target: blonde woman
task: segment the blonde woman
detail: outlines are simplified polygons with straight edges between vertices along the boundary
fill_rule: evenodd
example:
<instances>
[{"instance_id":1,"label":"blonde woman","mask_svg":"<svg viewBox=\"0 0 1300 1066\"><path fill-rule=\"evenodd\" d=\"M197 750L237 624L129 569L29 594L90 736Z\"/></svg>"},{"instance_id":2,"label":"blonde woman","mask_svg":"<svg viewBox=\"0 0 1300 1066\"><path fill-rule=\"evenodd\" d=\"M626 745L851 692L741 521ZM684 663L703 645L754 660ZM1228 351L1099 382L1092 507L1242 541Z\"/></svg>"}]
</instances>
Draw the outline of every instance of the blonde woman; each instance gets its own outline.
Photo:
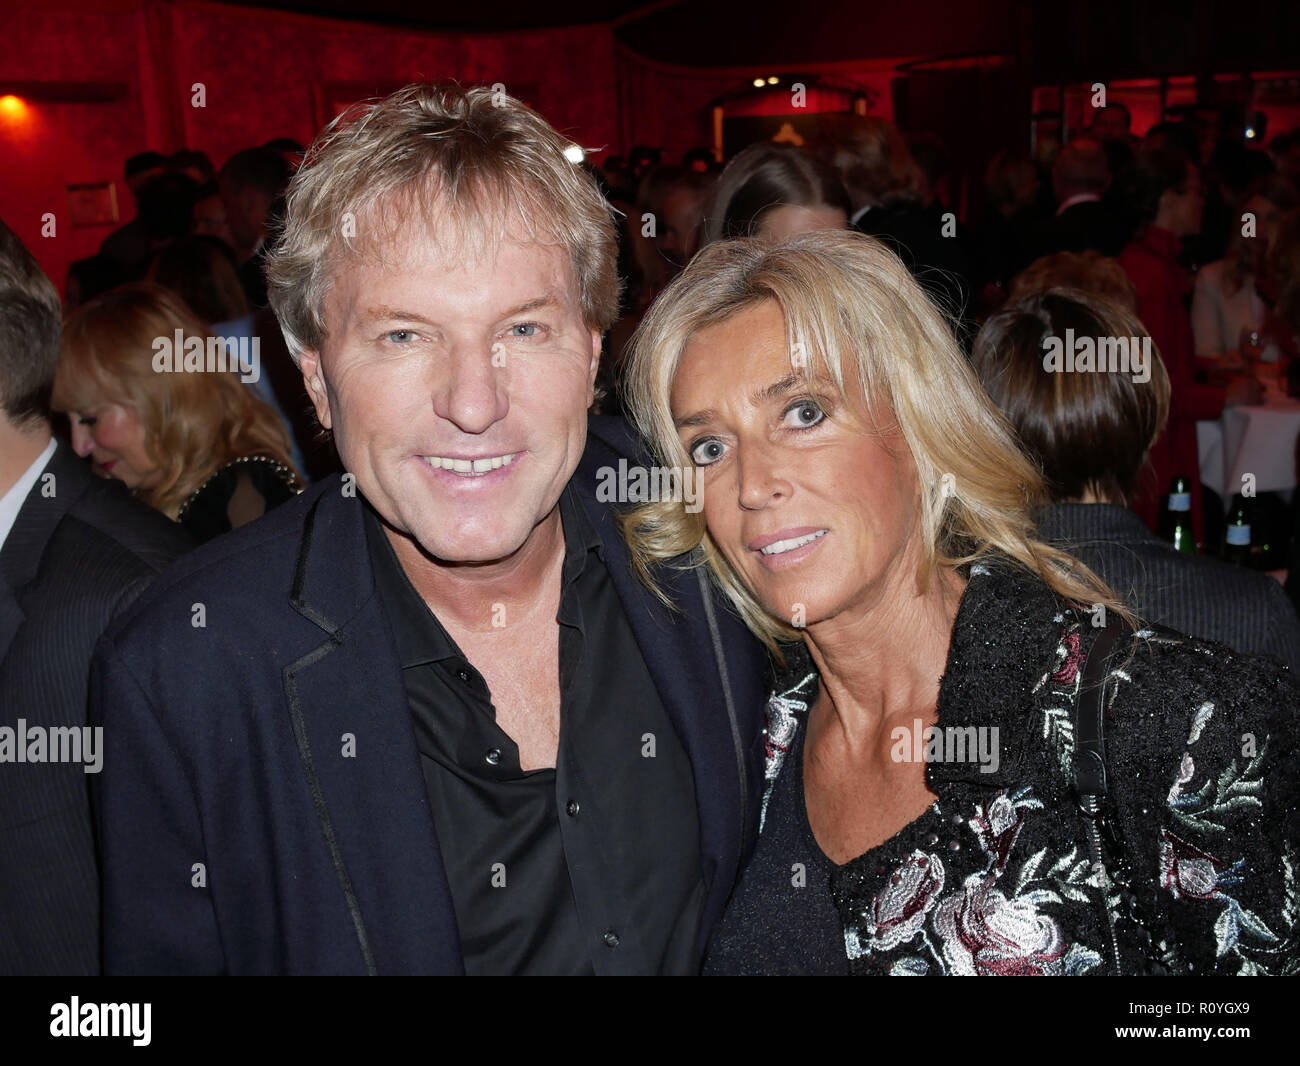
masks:
<instances>
[{"instance_id":1,"label":"blonde woman","mask_svg":"<svg viewBox=\"0 0 1300 1066\"><path fill-rule=\"evenodd\" d=\"M54 391L54 408L68 415L74 448L103 475L121 479L137 497L181 524L200 543L256 518L301 491L301 478L291 464L289 436L280 419L231 371L160 372L154 368L160 339L172 346L197 338L208 352L209 330L177 296L155 283L142 283L120 287L79 308L66 323Z\"/></svg>"},{"instance_id":2,"label":"blonde woman","mask_svg":"<svg viewBox=\"0 0 1300 1066\"><path fill-rule=\"evenodd\" d=\"M1282 667L1162 630L1134 628L1114 594L1080 562L1036 539L1027 508L1045 497L1043 482L969 368L945 323L896 257L867 236L826 231L804 234L774 247L741 240L706 247L650 310L635 339L629 379L634 413L663 465L693 469L702 479L699 510L666 499L627 514L624 529L644 577L653 583L663 562L692 550L755 633L772 648L798 640L768 705L766 790L759 843L712 941L706 973L1012 974L1255 973L1295 969L1297 948L1282 901L1294 888L1285 850L1294 839L1297 686Z\"/></svg>"}]
</instances>

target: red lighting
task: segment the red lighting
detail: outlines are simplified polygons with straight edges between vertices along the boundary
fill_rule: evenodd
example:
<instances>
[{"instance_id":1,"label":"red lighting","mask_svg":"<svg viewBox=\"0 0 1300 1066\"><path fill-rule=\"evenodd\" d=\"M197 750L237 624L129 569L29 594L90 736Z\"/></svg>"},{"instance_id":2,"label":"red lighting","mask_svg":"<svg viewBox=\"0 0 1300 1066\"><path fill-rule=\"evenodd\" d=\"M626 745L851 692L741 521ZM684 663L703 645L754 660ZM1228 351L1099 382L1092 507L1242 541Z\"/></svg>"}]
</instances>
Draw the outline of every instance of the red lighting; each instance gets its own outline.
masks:
<instances>
[{"instance_id":1,"label":"red lighting","mask_svg":"<svg viewBox=\"0 0 1300 1066\"><path fill-rule=\"evenodd\" d=\"M28 106L22 98L12 94L0 95L0 117L14 121L25 119L28 113Z\"/></svg>"}]
</instances>

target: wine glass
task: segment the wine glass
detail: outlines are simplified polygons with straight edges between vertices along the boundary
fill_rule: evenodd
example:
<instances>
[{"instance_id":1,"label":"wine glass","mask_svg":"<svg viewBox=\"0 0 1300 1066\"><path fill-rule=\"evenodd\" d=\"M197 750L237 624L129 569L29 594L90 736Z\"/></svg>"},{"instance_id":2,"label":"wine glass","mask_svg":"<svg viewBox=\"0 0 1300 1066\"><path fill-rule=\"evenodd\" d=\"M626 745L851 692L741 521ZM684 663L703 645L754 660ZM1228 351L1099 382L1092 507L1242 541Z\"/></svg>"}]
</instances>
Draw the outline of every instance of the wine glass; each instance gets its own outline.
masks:
<instances>
[{"instance_id":1,"label":"wine glass","mask_svg":"<svg viewBox=\"0 0 1300 1066\"><path fill-rule=\"evenodd\" d=\"M1256 368L1264 347L1264 339L1261 332L1247 325L1240 330L1238 341L1238 349L1246 367L1252 375L1256 374Z\"/></svg>"}]
</instances>

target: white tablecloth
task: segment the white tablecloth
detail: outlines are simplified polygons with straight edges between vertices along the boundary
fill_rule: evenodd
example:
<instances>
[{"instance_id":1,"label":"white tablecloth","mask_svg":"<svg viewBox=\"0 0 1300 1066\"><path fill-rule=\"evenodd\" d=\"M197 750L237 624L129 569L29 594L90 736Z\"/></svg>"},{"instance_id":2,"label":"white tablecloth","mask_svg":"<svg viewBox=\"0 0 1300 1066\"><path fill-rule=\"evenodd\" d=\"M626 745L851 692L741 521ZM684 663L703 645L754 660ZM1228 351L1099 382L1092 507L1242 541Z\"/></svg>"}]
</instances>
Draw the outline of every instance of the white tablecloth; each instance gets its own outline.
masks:
<instances>
[{"instance_id":1,"label":"white tablecloth","mask_svg":"<svg viewBox=\"0 0 1300 1066\"><path fill-rule=\"evenodd\" d=\"M1201 481L1222 495L1225 503L1243 488L1243 475L1254 474L1256 492L1293 490L1297 486L1296 447L1300 431L1300 401L1284 397L1271 382L1263 405L1227 407L1219 420L1197 422L1197 439Z\"/></svg>"}]
</instances>

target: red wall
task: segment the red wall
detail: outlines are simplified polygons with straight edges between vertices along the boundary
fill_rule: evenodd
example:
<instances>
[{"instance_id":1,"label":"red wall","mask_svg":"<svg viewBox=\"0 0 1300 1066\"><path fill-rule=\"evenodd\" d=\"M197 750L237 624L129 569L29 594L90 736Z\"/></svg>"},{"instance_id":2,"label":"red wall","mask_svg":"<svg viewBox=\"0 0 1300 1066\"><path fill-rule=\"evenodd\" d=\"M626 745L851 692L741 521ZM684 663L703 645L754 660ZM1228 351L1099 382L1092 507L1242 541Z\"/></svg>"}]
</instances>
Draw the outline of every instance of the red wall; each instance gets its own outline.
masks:
<instances>
[{"instance_id":1,"label":"red wall","mask_svg":"<svg viewBox=\"0 0 1300 1066\"><path fill-rule=\"evenodd\" d=\"M0 109L0 213L62 289L70 262L94 253L113 225L74 229L67 217L66 185L115 180L123 220L132 216L133 204L120 176L128 155L149 149L167 153L183 146L205 150L218 166L235 151L283 135L309 142L316 131L323 89L333 83L394 83L444 77L516 87L556 126L587 147L613 146L619 138L613 35L608 25L498 34L436 34L183 0L50 0L37 7L29 0L10 1L0 12L0 94L8 81L121 82L128 86L124 99L102 103L65 103L28 99L24 115ZM47 211L56 214L57 235L41 237L41 216ZM205 85L206 108L191 107L193 84Z\"/></svg>"},{"instance_id":2,"label":"red wall","mask_svg":"<svg viewBox=\"0 0 1300 1066\"><path fill-rule=\"evenodd\" d=\"M0 108L0 215L17 233L61 288L70 261L94 253L109 228L73 229L67 215L65 185L119 179L124 158L149 146L144 117L135 99L116 103L79 103L28 101L18 114ZM8 81L123 81L135 88L138 83L138 36L141 24L137 11L29 11L7 7L0 10L0 93ZM41 237L41 216L48 211L55 215L56 236ZM133 208L124 186L118 190L122 210L129 216Z\"/></svg>"},{"instance_id":3,"label":"red wall","mask_svg":"<svg viewBox=\"0 0 1300 1066\"><path fill-rule=\"evenodd\" d=\"M620 46L617 54L619 99L622 119L622 138L625 149L637 144L663 147L666 162L676 162L687 149L712 146L710 103L719 96L750 85L754 76L784 73L780 68L743 71L710 71L672 66L643 58ZM828 77L851 82L878 94L870 113L892 119L890 83L895 76L894 61L876 61L852 64L801 65L799 72L811 75L819 72Z\"/></svg>"}]
</instances>

